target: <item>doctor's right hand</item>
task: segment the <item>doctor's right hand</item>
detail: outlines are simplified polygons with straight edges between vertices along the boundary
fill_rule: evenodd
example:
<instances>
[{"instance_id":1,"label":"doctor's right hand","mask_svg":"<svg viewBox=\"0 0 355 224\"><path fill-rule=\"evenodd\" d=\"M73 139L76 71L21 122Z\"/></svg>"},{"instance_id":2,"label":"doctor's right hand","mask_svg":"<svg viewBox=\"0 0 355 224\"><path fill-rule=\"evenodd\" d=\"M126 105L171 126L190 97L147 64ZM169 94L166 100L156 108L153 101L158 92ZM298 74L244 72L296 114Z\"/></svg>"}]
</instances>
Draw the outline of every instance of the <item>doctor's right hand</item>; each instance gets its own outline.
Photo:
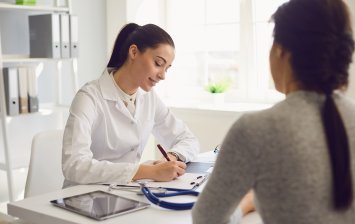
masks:
<instances>
[{"instance_id":1,"label":"doctor's right hand","mask_svg":"<svg viewBox=\"0 0 355 224\"><path fill-rule=\"evenodd\" d=\"M145 179L152 179L156 181L170 181L184 174L185 173L186 165L184 162L176 161L165 161L167 162L163 162L157 163L153 165L147 165L141 164L138 169L138 170L135 175L132 179L134 180Z\"/></svg>"},{"instance_id":2,"label":"doctor's right hand","mask_svg":"<svg viewBox=\"0 0 355 224\"><path fill-rule=\"evenodd\" d=\"M170 181L177 178L185 173L186 165L184 162L176 161L166 161L168 162L163 162L153 165L153 169L156 171L153 171L154 177L153 179L157 181Z\"/></svg>"}]
</instances>

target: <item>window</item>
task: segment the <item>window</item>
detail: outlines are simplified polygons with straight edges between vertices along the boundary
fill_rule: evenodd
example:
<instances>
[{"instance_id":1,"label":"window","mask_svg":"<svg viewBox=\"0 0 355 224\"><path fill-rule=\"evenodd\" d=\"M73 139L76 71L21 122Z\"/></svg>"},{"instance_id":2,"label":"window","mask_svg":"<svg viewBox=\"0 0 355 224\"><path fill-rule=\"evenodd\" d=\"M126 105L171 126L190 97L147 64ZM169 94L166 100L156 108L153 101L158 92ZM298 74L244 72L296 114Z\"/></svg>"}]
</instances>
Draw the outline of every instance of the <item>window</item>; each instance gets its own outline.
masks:
<instances>
[{"instance_id":1,"label":"window","mask_svg":"<svg viewBox=\"0 0 355 224\"><path fill-rule=\"evenodd\" d=\"M169 70L164 85L158 85L156 89L162 97L174 100L174 102L186 102L186 99L203 100L210 100L211 96L205 89L207 84L214 81L227 80L231 82L231 87L227 92L226 102L274 102L284 97L275 91L269 68L269 53L272 43L272 35L273 23L269 22L272 14L279 6L288 0L163 0L141 0L139 4L132 4L129 8L136 13L130 13L130 19L140 24L152 22L164 27L172 36L176 45L176 56L173 65Z\"/></svg>"},{"instance_id":2,"label":"window","mask_svg":"<svg viewBox=\"0 0 355 224\"><path fill-rule=\"evenodd\" d=\"M272 45L273 40L272 35L274 24L269 22L272 15L276 10L278 6L288 1L289 0L252 0L252 12L253 18L252 18L254 37L254 45L255 49L254 56L254 61L255 71L257 79L257 85L256 89L262 90L256 94L258 94L258 98L262 99L264 95L264 100L276 100L282 98L281 94L276 92L270 72L269 67L269 51Z\"/></svg>"},{"instance_id":3,"label":"window","mask_svg":"<svg viewBox=\"0 0 355 224\"><path fill-rule=\"evenodd\" d=\"M187 96L200 98L209 94L203 89L210 81L231 80L231 89L227 92L229 101L275 101L281 98L281 94L275 92L269 70L268 59L269 50L272 43L272 34L273 24L269 22L271 15L285 0L170 0L166 0L166 28L173 38L176 45L176 57L172 68L168 73L164 88L159 90L164 92L165 96L175 99L182 98L186 99Z\"/></svg>"}]
</instances>

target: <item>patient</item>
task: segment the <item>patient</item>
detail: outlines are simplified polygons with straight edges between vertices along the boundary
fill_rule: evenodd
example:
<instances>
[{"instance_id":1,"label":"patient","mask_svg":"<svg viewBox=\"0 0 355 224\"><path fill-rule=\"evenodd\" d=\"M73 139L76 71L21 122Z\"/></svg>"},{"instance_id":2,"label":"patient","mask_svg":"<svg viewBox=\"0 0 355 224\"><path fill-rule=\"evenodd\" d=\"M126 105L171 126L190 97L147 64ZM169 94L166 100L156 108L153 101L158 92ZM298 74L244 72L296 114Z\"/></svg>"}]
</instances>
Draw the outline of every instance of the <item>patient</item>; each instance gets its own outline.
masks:
<instances>
[{"instance_id":1,"label":"patient","mask_svg":"<svg viewBox=\"0 0 355 224\"><path fill-rule=\"evenodd\" d=\"M274 42L270 52L270 66L276 89L286 95L285 100L266 110L244 115L232 126L224 140L212 174L192 212L194 224L210 224L238 222L236 209L243 196L251 189L255 194L256 207L265 224L332 224L339 223L346 224L355 223L355 204L353 199L355 163L355 102L345 96L343 92L348 84L348 71L354 49L354 43L348 8L343 0L291 0L278 8L272 18L275 24L274 31Z\"/></svg>"}]
</instances>

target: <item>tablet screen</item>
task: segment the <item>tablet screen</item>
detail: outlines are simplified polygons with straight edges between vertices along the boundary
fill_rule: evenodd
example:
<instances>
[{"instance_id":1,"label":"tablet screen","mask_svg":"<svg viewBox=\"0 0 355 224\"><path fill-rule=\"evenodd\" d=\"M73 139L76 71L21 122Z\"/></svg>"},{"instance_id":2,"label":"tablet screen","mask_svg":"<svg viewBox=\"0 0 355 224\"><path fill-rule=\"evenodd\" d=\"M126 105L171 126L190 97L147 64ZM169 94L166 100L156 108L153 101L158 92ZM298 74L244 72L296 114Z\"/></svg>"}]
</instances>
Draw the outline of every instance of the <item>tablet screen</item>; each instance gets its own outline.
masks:
<instances>
[{"instance_id":1,"label":"tablet screen","mask_svg":"<svg viewBox=\"0 0 355 224\"><path fill-rule=\"evenodd\" d=\"M53 204L60 207L80 214L98 220L102 220L119 215L124 214L145 208L149 207L149 204L126 198L116 195L112 194L102 191L93 191L95 192L90 192L65 198L62 198L50 201Z\"/></svg>"}]
</instances>

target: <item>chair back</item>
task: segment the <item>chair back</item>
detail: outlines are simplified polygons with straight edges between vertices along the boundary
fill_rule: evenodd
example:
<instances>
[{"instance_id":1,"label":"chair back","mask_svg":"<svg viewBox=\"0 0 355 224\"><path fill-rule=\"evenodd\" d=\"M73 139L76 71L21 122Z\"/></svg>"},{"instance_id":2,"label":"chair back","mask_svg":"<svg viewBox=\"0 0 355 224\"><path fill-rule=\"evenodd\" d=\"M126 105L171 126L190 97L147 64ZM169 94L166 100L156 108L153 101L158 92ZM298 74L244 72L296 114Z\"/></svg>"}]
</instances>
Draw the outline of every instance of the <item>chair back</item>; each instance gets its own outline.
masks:
<instances>
[{"instance_id":1,"label":"chair back","mask_svg":"<svg viewBox=\"0 0 355 224\"><path fill-rule=\"evenodd\" d=\"M63 130L50 130L41 132L35 135L32 141L30 162L29 167L26 183L25 190L25 198L61 189L63 184L64 178L62 171L62 165L61 160L62 156L62 152Z\"/></svg>"}]
</instances>

